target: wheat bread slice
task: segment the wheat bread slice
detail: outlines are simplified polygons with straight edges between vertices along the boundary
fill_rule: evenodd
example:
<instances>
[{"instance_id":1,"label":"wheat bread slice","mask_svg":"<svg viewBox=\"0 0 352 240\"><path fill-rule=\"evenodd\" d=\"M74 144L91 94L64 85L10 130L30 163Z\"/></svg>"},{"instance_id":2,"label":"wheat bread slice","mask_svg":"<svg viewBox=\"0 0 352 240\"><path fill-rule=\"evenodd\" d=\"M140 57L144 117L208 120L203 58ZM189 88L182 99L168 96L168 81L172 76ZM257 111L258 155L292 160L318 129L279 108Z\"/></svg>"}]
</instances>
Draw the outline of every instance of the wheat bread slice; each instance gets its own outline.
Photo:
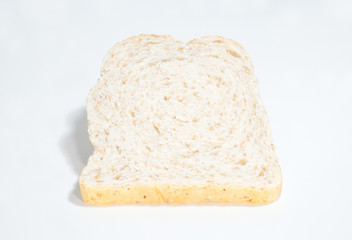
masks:
<instances>
[{"instance_id":1,"label":"wheat bread slice","mask_svg":"<svg viewBox=\"0 0 352 240\"><path fill-rule=\"evenodd\" d=\"M104 59L98 84L90 91L87 101L89 136L95 150L86 167L82 170L79 182L82 198L86 202L91 204L168 203L196 203L211 202L234 203L267 203L275 201L281 194L282 177L274 147L267 115L259 95L258 86L251 61L245 50L235 41L216 36L199 38L186 43L176 41L169 36L147 35L138 35L116 44L108 53Z\"/></svg>"}]
</instances>

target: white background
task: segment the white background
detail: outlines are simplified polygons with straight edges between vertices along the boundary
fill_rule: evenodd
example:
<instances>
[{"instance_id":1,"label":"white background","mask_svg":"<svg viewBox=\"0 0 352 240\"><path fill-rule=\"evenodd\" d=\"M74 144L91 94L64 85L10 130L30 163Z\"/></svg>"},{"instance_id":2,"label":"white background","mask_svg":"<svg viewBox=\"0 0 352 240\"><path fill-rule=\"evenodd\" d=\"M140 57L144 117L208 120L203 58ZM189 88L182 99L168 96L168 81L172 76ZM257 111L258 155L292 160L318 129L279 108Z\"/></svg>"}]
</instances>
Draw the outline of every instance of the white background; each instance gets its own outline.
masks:
<instances>
[{"instance_id":1,"label":"white background","mask_svg":"<svg viewBox=\"0 0 352 240\"><path fill-rule=\"evenodd\" d=\"M223 1L88 1L0 1L0 239L9 239L218 239L352 239L352 177L352 59L352 1ZM221 35L236 40L244 46L252 58L259 82L261 94L270 119L274 140L282 169L284 181L281 198L273 204L258 207L238 206L129 206L97 207L87 206L81 201L78 188L78 176L92 151L87 132L85 100L89 90L96 82L103 56L114 43L141 33L171 34L175 39L187 41L204 35Z\"/></svg>"}]
</instances>

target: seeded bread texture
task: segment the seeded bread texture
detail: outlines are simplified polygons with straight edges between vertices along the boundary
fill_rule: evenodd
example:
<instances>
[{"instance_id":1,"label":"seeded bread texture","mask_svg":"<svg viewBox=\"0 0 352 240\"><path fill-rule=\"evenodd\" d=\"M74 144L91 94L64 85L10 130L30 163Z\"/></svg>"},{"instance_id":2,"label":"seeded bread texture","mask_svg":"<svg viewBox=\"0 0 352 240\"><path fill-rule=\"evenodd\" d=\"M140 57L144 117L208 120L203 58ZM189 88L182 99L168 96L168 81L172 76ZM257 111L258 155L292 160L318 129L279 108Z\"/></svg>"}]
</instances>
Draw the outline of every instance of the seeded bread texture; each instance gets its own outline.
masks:
<instances>
[{"instance_id":1,"label":"seeded bread texture","mask_svg":"<svg viewBox=\"0 0 352 240\"><path fill-rule=\"evenodd\" d=\"M85 202L94 204L163 203L190 203L213 202L236 203L266 203L274 201L280 196L282 180L281 173L274 147L267 115L259 95L257 82L251 61L245 50L235 41L216 36L199 38L186 43L176 41L169 36L147 35L140 35L116 44L108 53L104 59L98 84L90 91L87 102L88 121L90 138L95 150L81 174L79 182L82 198Z\"/></svg>"}]
</instances>

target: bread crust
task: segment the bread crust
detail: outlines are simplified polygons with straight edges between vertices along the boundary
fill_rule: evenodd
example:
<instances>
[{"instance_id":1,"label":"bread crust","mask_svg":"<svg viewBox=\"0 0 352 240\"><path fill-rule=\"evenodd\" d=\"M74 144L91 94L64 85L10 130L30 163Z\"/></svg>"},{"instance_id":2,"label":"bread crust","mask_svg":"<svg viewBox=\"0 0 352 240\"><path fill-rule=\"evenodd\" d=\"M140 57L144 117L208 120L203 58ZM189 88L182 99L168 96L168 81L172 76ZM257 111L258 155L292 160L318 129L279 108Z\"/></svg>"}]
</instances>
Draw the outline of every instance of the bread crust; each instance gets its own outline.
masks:
<instances>
[{"instance_id":1,"label":"bread crust","mask_svg":"<svg viewBox=\"0 0 352 240\"><path fill-rule=\"evenodd\" d=\"M168 203L172 204L191 203L206 203L210 202L225 203L269 203L273 202L279 198L281 193L281 188L282 182L275 186L260 188L251 188L229 184L186 185L137 185L115 186L86 186L80 180L80 188L83 201L89 204L101 205L142 203L143 204L157 204Z\"/></svg>"}]
</instances>

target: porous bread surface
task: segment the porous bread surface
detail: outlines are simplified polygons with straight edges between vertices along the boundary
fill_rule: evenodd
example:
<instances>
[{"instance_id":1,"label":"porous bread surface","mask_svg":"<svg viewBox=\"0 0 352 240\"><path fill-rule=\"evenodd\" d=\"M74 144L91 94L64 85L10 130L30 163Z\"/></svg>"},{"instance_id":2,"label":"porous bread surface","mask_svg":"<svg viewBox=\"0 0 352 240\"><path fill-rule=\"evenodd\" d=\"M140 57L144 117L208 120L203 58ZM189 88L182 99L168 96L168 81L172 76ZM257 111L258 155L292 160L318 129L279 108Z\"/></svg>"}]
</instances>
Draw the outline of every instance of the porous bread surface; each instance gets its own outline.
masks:
<instances>
[{"instance_id":1,"label":"porous bread surface","mask_svg":"<svg viewBox=\"0 0 352 240\"><path fill-rule=\"evenodd\" d=\"M220 37L204 37L185 43L173 40L170 36L140 35L116 44L108 53L104 60L98 84L91 90L88 97L87 108L90 140L96 150L81 173L80 182L82 197L86 202L103 204L114 203L204 202L208 201L225 202L271 202L279 197L281 188L281 174L274 148L267 116L263 105L259 97L257 82L249 56L239 44L231 40ZM229 190L221 192L224 188Z\"/></svg>"}]
</instances>

